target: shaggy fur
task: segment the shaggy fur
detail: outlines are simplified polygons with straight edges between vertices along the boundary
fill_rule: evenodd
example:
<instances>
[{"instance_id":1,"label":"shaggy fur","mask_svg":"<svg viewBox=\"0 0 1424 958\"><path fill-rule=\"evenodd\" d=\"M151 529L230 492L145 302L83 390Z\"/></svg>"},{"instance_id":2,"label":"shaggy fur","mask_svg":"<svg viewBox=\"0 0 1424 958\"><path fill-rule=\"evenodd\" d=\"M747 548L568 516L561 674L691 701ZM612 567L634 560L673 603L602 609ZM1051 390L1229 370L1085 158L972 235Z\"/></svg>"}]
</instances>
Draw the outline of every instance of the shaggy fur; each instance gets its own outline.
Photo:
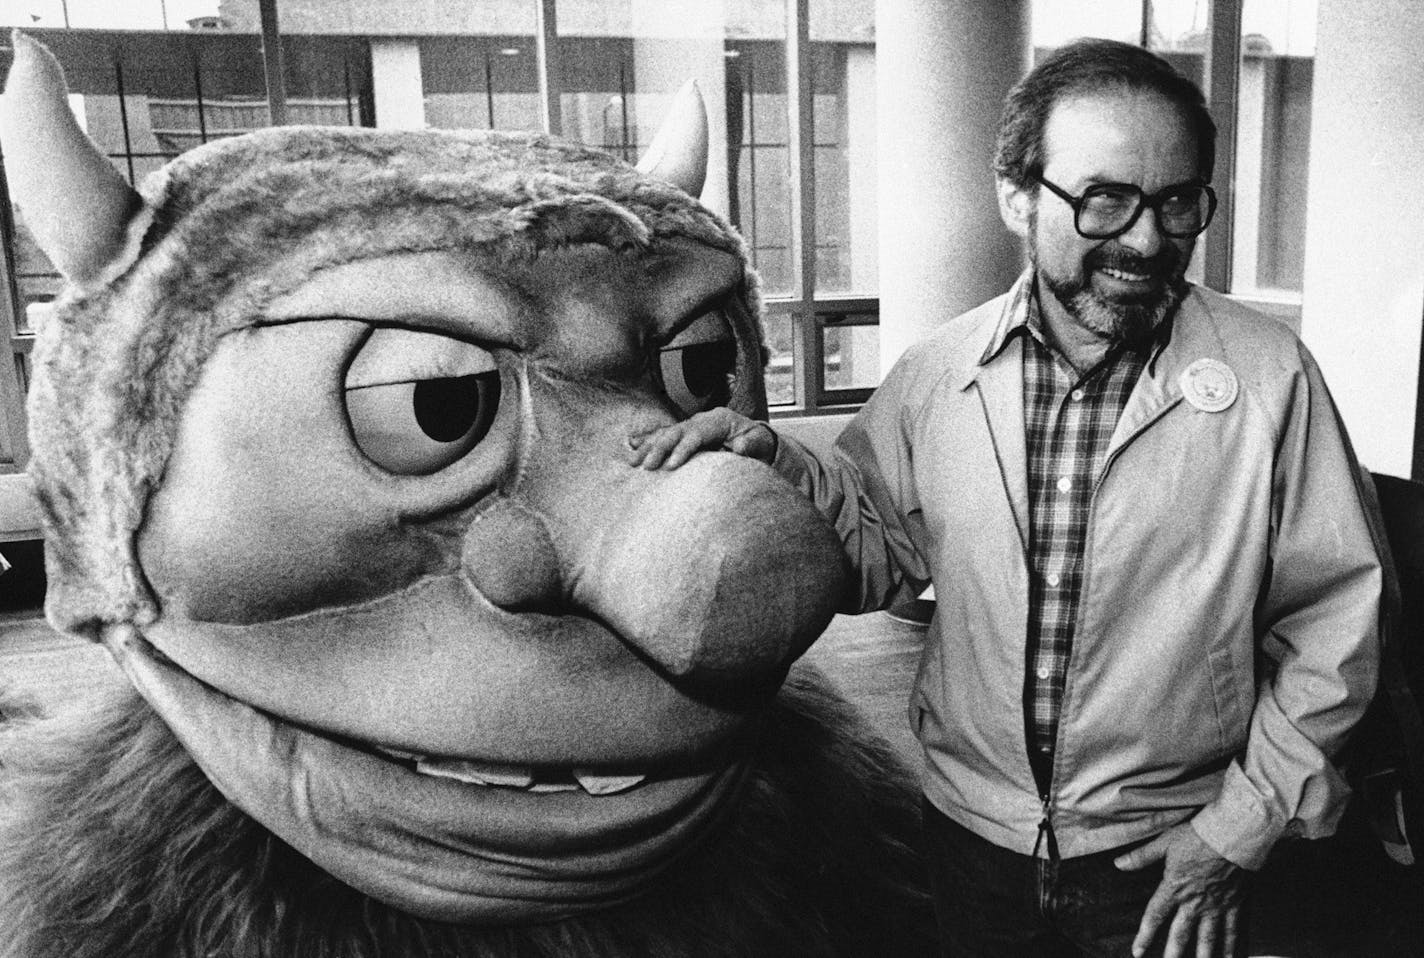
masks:
<instances>
[{"instance_id":1,"label":"shaggy fur","mask_svg":"<svg viewBox=\"0 0 1424 958\"><path fill-rule=\"evenodd\" d=\"M888 746L810 669L797 669L770 713L758 763L731 819L709 845L695 849L649 896L608 911L542 926L493 929L455 926L414 919L338 884L221 798L154 714L133 694L66 718L10 722L0 737L0 910L0 958L493 958L849 956L912 956L932 953L933 925L921 862L913 848L918 825L917 790Z\"/></svg>"}]
</instances>

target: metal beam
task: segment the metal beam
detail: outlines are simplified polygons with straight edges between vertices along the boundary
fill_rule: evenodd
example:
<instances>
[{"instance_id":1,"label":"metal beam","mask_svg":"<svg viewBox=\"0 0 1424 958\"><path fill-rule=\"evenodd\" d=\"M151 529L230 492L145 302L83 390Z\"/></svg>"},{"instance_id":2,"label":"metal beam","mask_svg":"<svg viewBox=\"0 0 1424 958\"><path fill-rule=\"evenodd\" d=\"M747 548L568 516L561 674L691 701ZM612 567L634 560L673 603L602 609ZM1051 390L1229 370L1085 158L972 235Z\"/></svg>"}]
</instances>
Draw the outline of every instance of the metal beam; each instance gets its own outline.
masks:
<instances>
[{"instance_id":1,"label":"metal beam","mask_svg":"<svg viewBox=\"0 0 1424 958\"><path fill-rule=\"evenodd\" d=\"M816 261L813 76L809 36L810 0L793 0L787 3L787 103L791 112L788 129L789 173L792 220L792 253L797 275L796 300L792 308L796 404L807 409L814 409L823 386L821 349L814 308Z\"/></svg>"},{"instance_id":2,"label":"metal beam","mask_svg":"<svg viewBox=\"0 0 1424 958\"><path fill-rule=\"evenodd\" d=\"M1235 210L1234 193L1237 115L1241 53L1242 0L1212 0L1208 26L1209 44L1207 57L1204 65L1208 106L1217 127L1217 153L1213 184L1219 200L1215 224L1205 235L1203 252L1204 285L1221 292L1230 292Z\"/></svg>"},{"instance_id":3,"label":"metal beam","mask_svg":"<svg viewBox=\"0 0 1424 958\"><path fill-rule=\"evenodd\" d=\"M552 135L562 135L561 96L561 75L556 20L556 0L536 0L536 56L541 108L541 118L544 131Z\"/></svg>"},{"instance_id":4,"label":"metal beam","mask_svg":"<svg viewBox=\"0 0 1424 958\"><path fill-rule=\"evenodd\" d=\"M262 46L264 69L271 123L274 127L289 123L282 50L278 26L277 0L259 0L259 10L262 35Z\"/></svg>"}]
</instances>

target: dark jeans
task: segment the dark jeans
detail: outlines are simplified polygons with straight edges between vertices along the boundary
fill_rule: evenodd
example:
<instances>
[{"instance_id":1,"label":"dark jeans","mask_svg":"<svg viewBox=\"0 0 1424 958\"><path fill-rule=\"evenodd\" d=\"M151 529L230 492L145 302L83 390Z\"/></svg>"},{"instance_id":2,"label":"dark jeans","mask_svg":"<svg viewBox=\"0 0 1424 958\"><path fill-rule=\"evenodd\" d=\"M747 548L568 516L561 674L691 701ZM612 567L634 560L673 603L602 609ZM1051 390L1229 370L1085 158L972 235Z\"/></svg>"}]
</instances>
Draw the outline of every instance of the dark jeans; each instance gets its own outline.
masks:
<instances>
[{"instance_id":1,"label":"dark jeans","mask_svg":"<svg viewBox=\"0 0 1424 958\"><path fill-rule=\"evenodd\" d=\"M1135 872L1119 871L1112 862L1126 848L1053 862L1011 852L987 841L950 820L925 800L924 829L935 907L946 958L1063 958L1083 956L1122 958L1129 955L1142 914L1163 873L1160 864ZM1161 932L1148 955L1161 954Z\"/></svg>"}]
</instances>

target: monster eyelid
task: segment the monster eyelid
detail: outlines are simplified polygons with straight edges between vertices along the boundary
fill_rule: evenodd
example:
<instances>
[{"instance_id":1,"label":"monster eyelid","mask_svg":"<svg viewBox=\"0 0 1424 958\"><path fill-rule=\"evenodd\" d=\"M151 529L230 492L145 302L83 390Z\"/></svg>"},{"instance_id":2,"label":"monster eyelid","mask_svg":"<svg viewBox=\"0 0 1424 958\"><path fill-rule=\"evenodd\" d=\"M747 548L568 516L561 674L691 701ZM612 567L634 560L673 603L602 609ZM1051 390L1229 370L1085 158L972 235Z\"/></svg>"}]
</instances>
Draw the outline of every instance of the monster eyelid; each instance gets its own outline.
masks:
<instances>
[{"instance_id":1,"label":"monster eyelid","mask_svg":"<svg viewBox=\"0 0 1424 958\"><path fill-rule=\"evenodd\" d=\"M348 390L401 382L411 382L465 376L494 371L497 367L493 356L484 349L462 340L432 332L395 327L379 327L374 329L357 351L346 373L345 386Z\"/></svg>"},{"instance_id":2,"label":"monster eyelid","mask_svg":"<svg viewBox=\"0 0 1424 958\"><path fill-rule=\"evenodd\" d=\"M676 331L664 345L665 349L733 339L733 332L720 307L720 302L713 302L689 314Z\"/></svg>"}]
</instances>

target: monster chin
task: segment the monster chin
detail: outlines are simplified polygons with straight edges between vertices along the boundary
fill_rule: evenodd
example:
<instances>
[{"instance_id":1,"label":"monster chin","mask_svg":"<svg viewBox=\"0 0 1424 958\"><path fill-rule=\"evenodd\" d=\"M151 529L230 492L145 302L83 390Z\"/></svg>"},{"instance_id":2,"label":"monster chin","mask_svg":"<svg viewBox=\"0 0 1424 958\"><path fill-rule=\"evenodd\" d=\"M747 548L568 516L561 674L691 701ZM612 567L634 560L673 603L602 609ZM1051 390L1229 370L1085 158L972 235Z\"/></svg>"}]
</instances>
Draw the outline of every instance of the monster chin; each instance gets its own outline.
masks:
<instances>
[{"instance_id":1,"label":"monster chin","mask_svg":"<svg viewBox=\"0 0 1424 958\"><path fill-rule=\"evenodd\" d=\"M551 920L616 904L645 890L660 872L714 828L745 775L743 733L689 767L654 769L615 776L589 772L559 783L511 782L525 787L479 784L478 779L511 778L511 769L482 769L458 759L410 758L301 727L253 707L192 676L153 646L135 625L106 625L101 639L139 693L163 719L221 794L335 878L385 903L427 919L473 924Z\"/></svg>"}]
</instances>

